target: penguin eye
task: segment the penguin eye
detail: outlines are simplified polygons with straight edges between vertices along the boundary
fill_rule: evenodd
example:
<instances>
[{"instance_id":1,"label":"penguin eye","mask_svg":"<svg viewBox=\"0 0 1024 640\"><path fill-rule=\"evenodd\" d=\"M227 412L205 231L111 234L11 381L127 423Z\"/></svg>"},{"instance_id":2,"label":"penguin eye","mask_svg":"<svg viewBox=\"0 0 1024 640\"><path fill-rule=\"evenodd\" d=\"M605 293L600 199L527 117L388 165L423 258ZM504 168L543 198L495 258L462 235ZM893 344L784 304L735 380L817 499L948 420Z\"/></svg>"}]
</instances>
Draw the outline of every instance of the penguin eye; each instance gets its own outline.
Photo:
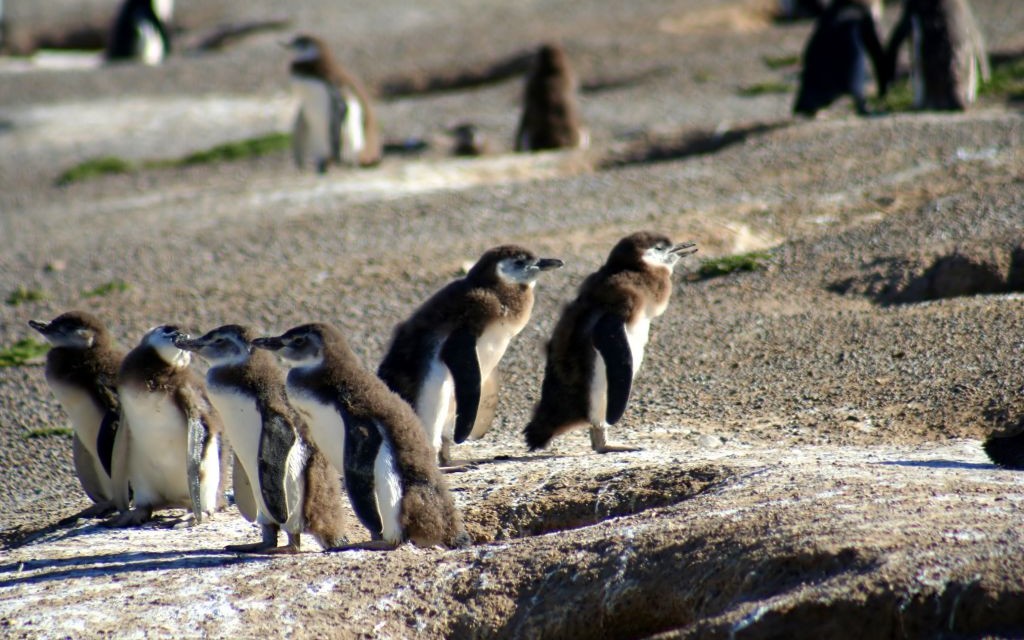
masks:
<instances>
[{"instance_id":1,"label":"penguin eye","mask_svg":"<svg viewBox=\"0 0 1024 640\"><path fill-rule=\"evenodd\" d=\"M300 347L306 344L307 339L303 336L298 336L300 337L296 337L293 341L293 345L296 346Z\"/></svg>"}]
</instances>

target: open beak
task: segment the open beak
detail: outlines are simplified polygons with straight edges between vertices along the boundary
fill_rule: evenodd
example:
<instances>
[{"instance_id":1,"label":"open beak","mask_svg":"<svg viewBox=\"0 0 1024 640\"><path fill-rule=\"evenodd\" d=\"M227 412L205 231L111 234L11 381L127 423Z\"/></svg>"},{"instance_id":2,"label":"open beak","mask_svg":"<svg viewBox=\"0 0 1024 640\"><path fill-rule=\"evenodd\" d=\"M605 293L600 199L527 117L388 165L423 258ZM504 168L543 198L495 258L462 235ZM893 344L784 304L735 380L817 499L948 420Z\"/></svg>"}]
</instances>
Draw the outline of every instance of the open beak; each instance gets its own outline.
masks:
<instances>
[{"instance_id":1,"label":"open beak","mask_svg":"<svg viewBox=\"0 0 1024 640\"><path fill-rule=\"evenodd\" d=\"M551 270L560 268L564 266L564 262L562 260L553 258L540 258L534 265L538 270L543 271Z\"/></svg>"},{"instance_id":2,"label":"open beak","mask_svg":"<svg viewBox=\"0 0 1024 640\"><path fill-rule=\"evenodd\" d=\"M283 348L284 344L280 337L263 337L252 340L252 347L254 347L271 351L277 351Z\"/></svg>"},{"instance_id":3,"label":"open beak","mask_svg":"<svg viewBox=\"0 0 1024 640\"><path fill-rule=\"evenodd\" d=\"M668 249L667 253L674 255L680 258L697 252L698 250L696 244L692 242L686 242L674 245Z\"/></svg>"}]
</instances>

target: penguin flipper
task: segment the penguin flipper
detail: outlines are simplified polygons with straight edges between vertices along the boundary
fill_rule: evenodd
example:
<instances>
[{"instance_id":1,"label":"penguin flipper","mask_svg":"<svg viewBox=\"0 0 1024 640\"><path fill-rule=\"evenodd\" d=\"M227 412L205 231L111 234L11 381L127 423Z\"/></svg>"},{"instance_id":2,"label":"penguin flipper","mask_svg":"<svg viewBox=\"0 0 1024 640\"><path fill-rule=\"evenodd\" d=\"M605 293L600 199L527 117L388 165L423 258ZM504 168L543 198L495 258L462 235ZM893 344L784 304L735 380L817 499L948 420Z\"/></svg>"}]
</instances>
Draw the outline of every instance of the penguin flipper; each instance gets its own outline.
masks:
<instances>
[{"instance_id":1,"label":"penguin flipper","mask_svg":"<svg viewBox=\"0 0 1024 640\"><path fill-rule=\"evenodd\" d=\"M257 465L259 489L266 505L270 516L280 524L286 523L289 519L289 507L287 503L285 487L289 454L297 439L294 428L280 415L264 416L259 446Z\"/></svg>"},{"instance_id":2,"label":"penguin flipper","mask_svg":"<svg viewBox=\"0 0 1024 640\"><path fill-rule=\"evenodd\" d=\"M592 337L594 346L604 360L607 384L606 403L606 423L615 424L624 414L630 393L633 373L633 359L626 333L624 318L615 314L604 314L594 326Z\"/></svg>"},{"instance_id":3,"label":"penguin flipper","mask_svg":"<svg viewBox=\"0 0 1024 640\"><path fill-rule=\"evenodd\" d=\"M112 461L114 444L120 425L120 414L114 411L107 411L104 415L98 432L96 446L98 456L103 468L107 475L112 477Z\"/></svg>"},{"instance_id":4,"label":"penguin flipper","mask_svg":"<svg viewBox=\"0 0 1024 640\"><path fill-rule=\"evenodd\" d=\"M345 411L343 417L345 424L344 468L344 484L353 510L360 521L370 532L374 540L381 539L383 526L375 491L375 463L383 441L380 431L374 421L368 418L359 418Z\"/></svg>"},{"instance_id":5,"label":"penguin flipper","mask_svg":"<svg viewBox=\"0 0 1024 640\"><path fill-rule=\"evenodd\" d=\"M187 419L187 444L186 463L189 497L196 524L202 521L202 515L200 479L202 461L207 439L207 430L197 415L190 415Z\"/></svg>"},{"instance_id":6,"label":"penguin flipper","mask_svg":"<svg viewBox=\"0 0 1024 640\"><path fill-rule=\"evenodd\" d=\"M251 483L240 462L239 458L235 456L233 465L232 478L234 496L236 505L240 512L247 521L254 522L257 518L258 510Z\"/></svg>"},{"instance_id":7,"label":"penguin flipper","mask_svg":"<svg viewBox=\"0 0 1024 640\"><path fill-rule=\"evenodd\" d=\"M120 512L126 512L129 507L131 496L128 464L130 432L130 425L126 419L122 418L121 428L117 429L112 450L111 472L113 499L115 505Z\"/></svg>"},{"instance_id":8,"label":"penguin flipper","mask_svg":"<svg viewBox=\"0 0 1024 640\"><path fill-rule=\"evenodd\" d=\"M447 366L453 378L455 390L456 416L454 431L454 442L461 443L468 437L475 423L480 404L482 379L479 362L476 351L476 337L470 330L463 328L455 331L448 337L441 349L440 354L442 360Z\"/></svg>"}]
</instances>

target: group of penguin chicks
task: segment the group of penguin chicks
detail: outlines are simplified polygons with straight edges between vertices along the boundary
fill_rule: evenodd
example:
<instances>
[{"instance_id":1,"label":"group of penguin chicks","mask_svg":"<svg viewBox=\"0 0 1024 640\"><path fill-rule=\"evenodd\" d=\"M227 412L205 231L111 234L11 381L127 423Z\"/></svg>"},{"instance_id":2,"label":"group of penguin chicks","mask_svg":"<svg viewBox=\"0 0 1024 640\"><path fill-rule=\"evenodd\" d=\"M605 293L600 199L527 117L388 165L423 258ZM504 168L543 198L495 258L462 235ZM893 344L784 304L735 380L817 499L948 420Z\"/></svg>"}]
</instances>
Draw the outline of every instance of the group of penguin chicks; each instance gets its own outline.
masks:
<instances>
[{"instance_id":1,"label":"group of penguin chicks","mask_svg":"<svg viewBox=\"0 0 1024 640\"><path fill-rule=\"evenodd\" d=\"M852 96L857 112L862 115L870 115L865 94L866 58L870 59L875 73L879 96L884 96L896 75L897 60L900 45L911 36L911 75L914 109L963 110L975 101L980 82L989 78L989 66L984 40L967 0L903 0L901 15L885 48L879 38L877 24L881 14L882 0L831 0L827 7L819 0L802 0L789 9L794 13L817 15L816 24L804 51L801 81L793 112L812 116L844 95Z\"/></svg>"},{"instance_id":2,"label":"group of penguin chicks","mask_svg":"<svg viewBox=\"0 0 1024 640\"><path fill-rule=\"evenodd\" d=\"M233 449L233 491L240 513L262 527L260 542L227 546L232 551L269 553L298 552L302 533L310 533L324 549L392 548L408 540L419 546L461 547L471 542L441 472L451 461L451 445L483 436L490 428L496 404L498 364L510 342L528 324L534 301L534 285L541 274L564 266L560 259L540 258L525 248L506 244L486 251L465 276L444 286L397 327L376 376L362 366L339 330L327 323L302 324L276 336L259 337L252 329L231 323L194 338L171 324L153 328L124 356L101 321L85 311L69 311L48 322L28 322L53 345L47 356L46 379L74 426L73 456L76 473L94 505L82 515L103 516L116 509L113 526L135 526L150 520L155 509L179 506L189 508L196 523L226 504L224 485ZM671 294L673 269L680 258L696 251L694 243L675 244L659 233L637 232L618 241L601 267L584 280L575 299L566 306L549 342L541 397L524 432L530 450L545 447L554 436L589 423L592 448L599 452L633 450L607 442L606 430L623 416L644 352L652 319L665 312ZM349 546L338 473L355 514L370 533L372 541ZM210 364L204 382L189 366L194 353ZM276 353L290 368L286 376L273 357ZM277 546L281 528L287 533L287 546Z\"/></svg>"}]
</instances>

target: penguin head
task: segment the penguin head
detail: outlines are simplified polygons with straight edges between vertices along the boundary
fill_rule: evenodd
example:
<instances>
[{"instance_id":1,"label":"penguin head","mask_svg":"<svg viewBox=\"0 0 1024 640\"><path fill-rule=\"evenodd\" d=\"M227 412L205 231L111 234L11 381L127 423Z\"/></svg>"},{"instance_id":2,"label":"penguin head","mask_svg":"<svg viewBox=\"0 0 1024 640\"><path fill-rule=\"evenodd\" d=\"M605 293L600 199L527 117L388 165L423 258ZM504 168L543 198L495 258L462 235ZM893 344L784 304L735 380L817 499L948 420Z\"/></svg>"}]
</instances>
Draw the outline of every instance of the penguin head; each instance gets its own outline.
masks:
<instances>
[{"instance_id":1,"label":"penguin head","mask_svg":"<svg viewBox=\"0 0 1024 640\"><path fill-rule=\"evenodd\" d=\"M252 341L253 347L274 351L292 367L308 367L320 365L323 361L325 336L321 326L316 324L309 324L296 327L277 337L269 337L257 338Z\"/></svg>"},{"instance_id":2,"label":"penguin head","mask_svg":"<svg viewBox=\"0 0 1024 640\"><path fill-rule=\"evenodd\" d=\"M466 277L469 280L482 285L495 284L532 285L541 273L564 266L563 260L552 258L539 258L529 250L515 245L503 245L486 251L470 270Z\"/></svg>"},{"instance_id":3,"label":"penguin head","mask_svg":"<svg viewBox=\"0 0 1024 640\"><path fill-rule=\"evenodd\" d=\"M42 335L54 346L82 349L88 349L104 341L107 335L106 330L100 320L91 314L81 311L69 311L57 317L50 322L34 320L29 320L28 324Z\"/></svg>"},{"instance_id":4,"label":"penguin head","mask_svg":"<svg viewBox=\"0 0 1024 640\"><path fill-rule=\"evenodd\" d=\"M189 365L191 357L189 352L181 349L176 345L176 341L189 337L181 331L179 327L172 325L159 325L149 330L142 339L142 344L153 349L163 361L175 368L183 368Z\"/></svg>"},{"instance_id":5,"label":"penguin head","mask_svg":"<svg viewBox=\"0 0 1024 640\"><path fill-rule=\"evenodd\" d=\"M673 244L667 236L652 232L637 232L620 240L612 250L606 265L613 268L636 270L642 270L646 268L666 268L671 271L680 258L698 251L693 242Z\"/></svg>"},{"instance_id":6,"label":"penguin head","mask_svg":"<svg viewBox=\"0 0 1024 640\"><path fill-rule=\"evenodd\" d=\"M300 34L288 42L286 46L294 51L294 62L312 62L320 59L324 54L325 46L321 40L317 37L304 34Z\"/></svg>"},{"instance_id":7,"label":"penguin head","mask_svg":"<svg viewBox=\"0 0 1024 640\"><path fill-rule=\"evenodd\" d=\"M242 364L247 361L251 353L252 347L250 343L251 335L247 329L239 325L232 324L223 326L213 330L198 338L191 338L185 334L179 334L174 340L174 344L180 349L196 353L213 366L219 366L237 364Z\"/></svg>"}]
</instances>

